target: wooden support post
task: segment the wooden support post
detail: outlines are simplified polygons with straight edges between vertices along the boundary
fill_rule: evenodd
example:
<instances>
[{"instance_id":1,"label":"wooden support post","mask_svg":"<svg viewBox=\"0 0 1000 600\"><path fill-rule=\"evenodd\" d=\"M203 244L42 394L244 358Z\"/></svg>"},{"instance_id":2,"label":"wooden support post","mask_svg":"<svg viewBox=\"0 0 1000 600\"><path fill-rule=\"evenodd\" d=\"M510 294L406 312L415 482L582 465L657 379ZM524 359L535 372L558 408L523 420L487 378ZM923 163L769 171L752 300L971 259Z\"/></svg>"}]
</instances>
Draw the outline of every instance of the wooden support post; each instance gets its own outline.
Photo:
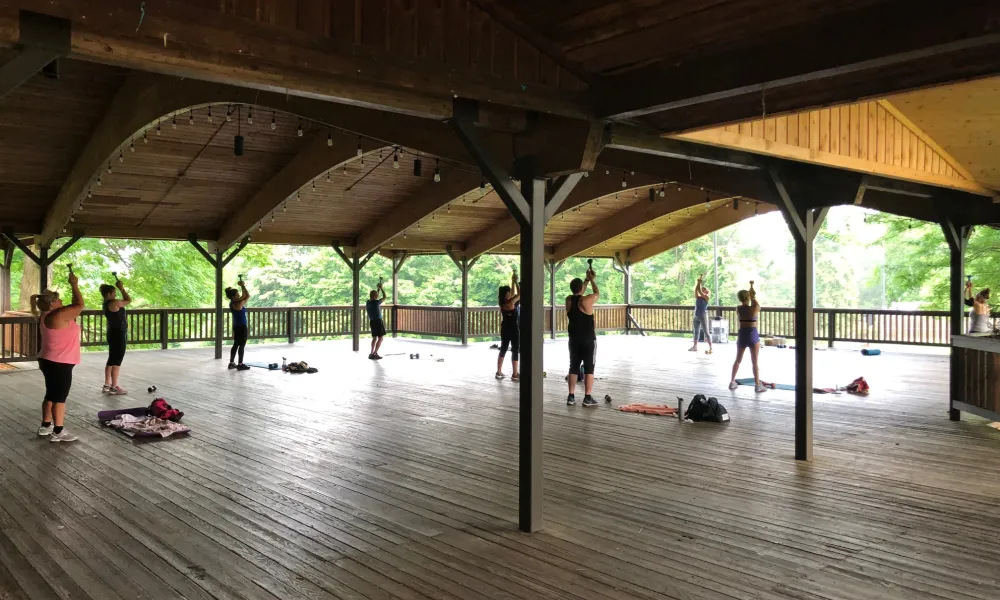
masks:
<instances>
[{"instance_id":1,"label":"wooden support post","mask_svg":"<svg viewBox=\"0 0 1000 600\"><path fill-rule=\"evenodd\" d=\"M813 387L812 383L814 342L814 265L813 258L815 237L825 218L828 208L813 208L806 202L807 198L792 198L779 171L771 169L770 176L777 198L795 243L795 260L796 270L794 326L796 343L795 410L795 456L797 460L811 461L813 457Z\"/></svg>"},{"instance_id":2,"label":"wooden support post","mask_svg":"<svg viewBox=\"0 0 1000 600\"><path fill-rule=\"evenodd\" d=\"M950 249L950 272L949 293L950 301L949 310L951 331L952 335L962 335L964 331L965 312L964 301L964 257L969 237L971 233L971 227L958 225L948 218L942 220L941 226ZM963 367L960 356L952 344L950 362L949 418L953 421L960 421L962 412L954 407L955 401L962 401L959 395L964 386Z\"/></svg>"},{"instance_id":3,"label":"wooden support post","mask_svg":"<svg viewBox=\"0 0 1000 600\"><path fill-rule=\"evenodd\" d=\"M159 333L161 349L164 350L168 349L169 339L169 314L168 309L161 309L159 312L159 318L160 324Z\"/></svg>"},{"instance_id":4,"label":"wooden support post","mask_svg":"<svg viewBox=\"0 0 1000 600\"><path fill-rule=\"evenodd\" d=\"M290 307L286 309L286 325L287 339L289 344L294 344L296 340L295 329L295 315L294 308Z\"/></svg>"},{"instance_id":5,"label":"wooden support post","mask_svg":"<svg viewBox=\"0 0 1000 600\"><path fill-rule=\"evenodd\" d=\"M836 314L832 311L827 311L827 324L828 332L827 330L828 340L828 347L833 348L836 335Z\"/></svg>"},{"instance_id":6,"label":"wooden support post","mask_svg":"<svg viewBox=\"0 0 1000 600\"><path fill-rule=\"evenodd\" d=\"M0 269L0 316L11 310L11 266L14 247L6 238L0 237L0 247L3 247L2 269Z\"/></svg>"},{"instance_id":7,"label":"wooden support post","mask_svg":"<svg viewBox=\"0 0 1000 600\"><path fill-rule=\"evenodd\" d=\"M51 263L49 257L49 248L41 246L38 257L38 263L40 272L39 279L39 294L49 288L49 266Z\"/></svg>"},{"instance_id":8,"label":"wooden support post","mask_svg":"<svg viewBox=\"0 0 1000 600\"><path fill-rule=\"evenodd\" d=\"M361 259L354 248L349 256L336 242L333 246L335 250L352 272L352 343L353 351L358 352L360 349L360 327L361 323L360 288L360 272L371 258L377 251L377 249L370 251L365 258Z\"/></svg>"},{"instance_id":9,"label":"wooden support post","mask_svg":"<svg viewBox=\"0 0 1000 600\"><path fill-rule=\"evenodd\" d=\"M395 339L398 335L398 305L399 301L398 290L398 275L408 255L406 252L401 252L395 251L392 257L393 262L392 277L392 335Z\"/></svg>"},{"instance_id":10,"label":"wooden support post","mask_svg":"<svg viewBox=\"0 0 1000 600\"><path fill-rule=\"evenodd\" d=\"M519 528L528 533L542 528L543 449L542 445L543 391L542 369L543 365L544 231L547 216L553 215L583 175L577 174L564 177L548 185L544 179L539 179L535 157L523 157L515 163L514 176L521 181L520 191L515 187L508 173L482 143L474 125L478 106L457 99L451 124L455 132L520 226L521 309L520 318L521 356L521 379L519 383Z\"/></svg>"},{"instance_id":11,"label":"wooden support post","mask_svg":"<svg viewBox=\"0 0 1000 600\"><path fill-rule=\"evenodd\" d=\"M620 253L617 252L613 260L616 269L622 273L623 278L624 298L624 302L626 306L624 327L626 335L630 335L632 330L631 307L631 263L621 257Z\"/></svg>"},{"instance_id":12,"label":"wooden support post","mask_svg":"<svg viewBox=\"0 0 1000 600\"><path fill-rule=\"evenodd\" d=\"M556 339L557 335L556 327L557 321L556 314L556 276L564 261L548 261L548 269L550 278L549 287L550 315L549 314L550 339Z\"/></svg>"},{"instance_id":13,"label":"wooden support post","mask_svg":"<svg viewBox=\"0 0 1000 600\"><path fill-rule=\"evenodd\" d=\"M467 345L469 336L469 312L468 308L469 300L469 260L464 256L461 260L462 282L462 303L461 326L461 341L463 345Z\"/></svg>"}]
</instances>

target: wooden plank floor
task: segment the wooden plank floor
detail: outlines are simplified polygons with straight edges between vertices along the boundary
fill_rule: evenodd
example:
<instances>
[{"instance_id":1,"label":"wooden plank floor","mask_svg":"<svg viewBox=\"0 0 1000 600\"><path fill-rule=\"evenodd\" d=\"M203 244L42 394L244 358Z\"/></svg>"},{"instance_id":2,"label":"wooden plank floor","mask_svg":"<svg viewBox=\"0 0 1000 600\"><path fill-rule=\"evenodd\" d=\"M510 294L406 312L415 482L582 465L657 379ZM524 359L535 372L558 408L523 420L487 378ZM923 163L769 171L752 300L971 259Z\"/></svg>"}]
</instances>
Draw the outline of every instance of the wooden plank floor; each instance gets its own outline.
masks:
<instances>
[{"instance_id":1,"label":"wooden plank floor","mask_svg":"<svg viewBox=\"0 0 1000 600\"><path fill-rule=\"evenodd\" d=\"M514 383L492 379L495 351L390 339L383 352L420 352L424 361L393 355L376 364L349 351L349 341L252 348L248 360L305 359L321 370L313 375L229 371L205 349L129 353L122 382L133 395L115 399L99 394L104 356L90 353L76 372L67 425L82 438L75 444L50 444L35 437L42 381L36 370L0 376L0 599L328 599L332 598L531 599L933 599L995 599L1000 595L1000 433L976 417L952 424L946 414L947 360L941 356L886 354L868 359L847 350L817 353L816 385L843 384L863 374L873 386L871 397L816 396L816 461L808 465L792 461L793 393L725 389L734 346L720 346L712 357L687 352L684 340L610 337L599 340L597 397L611 394L615 403L669 401L701 391L718 396L733 415L729 425L683 424L674 419L564 406L565 341L546 344L545 466L546 528L533 536L517 532L517 395ZM182 411L195 433L190 438L139 444L95 424L96 410L145 404L150 383ZM764 379L791 382L792 350L763 350Z\"/></svg>"}]
</instances>

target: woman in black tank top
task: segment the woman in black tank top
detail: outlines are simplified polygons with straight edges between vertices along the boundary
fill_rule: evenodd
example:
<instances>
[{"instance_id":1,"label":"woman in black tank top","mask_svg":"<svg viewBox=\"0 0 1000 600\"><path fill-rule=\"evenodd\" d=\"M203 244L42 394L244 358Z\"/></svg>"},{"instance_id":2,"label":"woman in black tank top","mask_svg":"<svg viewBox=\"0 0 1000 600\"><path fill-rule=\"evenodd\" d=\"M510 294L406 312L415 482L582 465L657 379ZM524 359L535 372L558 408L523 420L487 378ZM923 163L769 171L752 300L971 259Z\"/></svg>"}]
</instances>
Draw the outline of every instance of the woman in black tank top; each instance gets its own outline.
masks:
<instances>
[{"instance_id":1,"label":"woman in black tank top","mask_svg":"<svg viewBox=\"0 0 1000 600\"><path fill-rule=\"evenodd\" d=\"M109 349L109 354L105 370L105 383L101 392L113 395L123 395L128 393L118 385L118 380L121 366L125 354L127 342L127 317L126 308L131 302L131 298L120 280L116 280L115 286L104 284L100 286L100 291L103 297L103 310L106 321L106 337ZM122 299L117 298L117 291L122 293Z\"/></svg>"},{"instance_id":2,"label":"woman in black tank top","mask_svg":"<svg viewBox=\"0 0 1000 600\"><path fill-rule=\"evenodd\" d=\"M501 342L497 364L496 379L503 379L503 364L506 353L510 348L513 369L511 379L519 382L519 288L516 269L512 276L510 286L501 286L498 291L498 301L501 311L502 318L501 327Z\"/></svg>"}]
</instances>

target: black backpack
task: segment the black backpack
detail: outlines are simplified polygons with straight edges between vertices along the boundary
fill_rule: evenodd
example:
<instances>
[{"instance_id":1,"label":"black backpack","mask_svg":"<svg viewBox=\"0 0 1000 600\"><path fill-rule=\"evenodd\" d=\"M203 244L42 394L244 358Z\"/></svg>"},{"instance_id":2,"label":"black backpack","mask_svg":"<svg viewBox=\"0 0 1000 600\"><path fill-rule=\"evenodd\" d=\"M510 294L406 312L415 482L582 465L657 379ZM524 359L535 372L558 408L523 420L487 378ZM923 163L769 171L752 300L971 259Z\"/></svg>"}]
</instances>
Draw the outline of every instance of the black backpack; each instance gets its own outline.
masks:
<instances>
[{"instance_id":1,"label":"black backpack","mask_svg":"<svg viewBox=\"0 0 1000 600\"><path fill-rule=\"evenodd\" d=\"M715 397L706 398L704 395L700 394L693 397L683 417L696 422L706 421L711 422L725 422L729 420L728 412L724 406L720 404Z\"/></svg>"}]
</instances>

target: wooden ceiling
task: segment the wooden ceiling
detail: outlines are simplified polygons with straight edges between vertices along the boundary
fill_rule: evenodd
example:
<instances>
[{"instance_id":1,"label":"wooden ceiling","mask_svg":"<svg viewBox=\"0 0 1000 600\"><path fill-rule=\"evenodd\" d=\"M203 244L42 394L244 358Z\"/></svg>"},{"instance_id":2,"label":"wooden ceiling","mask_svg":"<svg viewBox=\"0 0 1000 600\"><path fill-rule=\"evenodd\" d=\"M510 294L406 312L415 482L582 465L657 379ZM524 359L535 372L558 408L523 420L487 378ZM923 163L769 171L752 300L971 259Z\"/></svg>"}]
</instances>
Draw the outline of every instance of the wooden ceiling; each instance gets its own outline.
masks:
<instances>
[{"instance_id":1,"label":"wooden ceiling","mask_svg":"<svg viewBox=\"0 0 1000 600\"><path fill-rule=\"evenodd\" d=\"M902 113L931 137L970 173L976 181L995 190L1000 190L1000 78L994 77L985 79L954 84L892 96L888 99Z\"/></svg>"}]
</instances>

